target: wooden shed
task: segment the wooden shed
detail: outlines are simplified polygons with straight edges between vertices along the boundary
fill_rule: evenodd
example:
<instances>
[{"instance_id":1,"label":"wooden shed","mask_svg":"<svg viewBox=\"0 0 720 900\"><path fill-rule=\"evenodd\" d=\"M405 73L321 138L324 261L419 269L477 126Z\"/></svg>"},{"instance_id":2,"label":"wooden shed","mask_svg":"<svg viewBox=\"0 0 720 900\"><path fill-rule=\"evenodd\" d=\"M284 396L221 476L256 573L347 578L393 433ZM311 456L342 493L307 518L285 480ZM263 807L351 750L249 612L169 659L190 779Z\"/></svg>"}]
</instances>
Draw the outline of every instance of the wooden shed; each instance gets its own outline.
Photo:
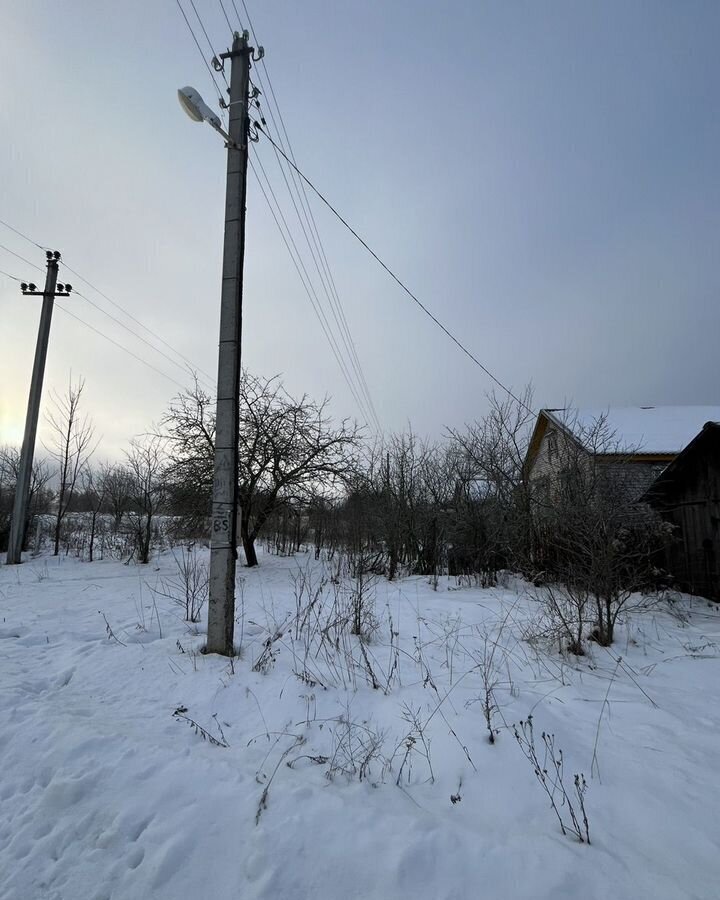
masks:
<instances>
[{"instance_id":1,"label":"wooden shed","mask_svg":"<svg viewBox=\"0 0 720 900\"><path fill-rule=\"evenodd\" d=\"M667 550L667 565L678 585L689 592L720 601L720 422L708 422L696 436L654 482L642 498L675 527L675 537Z\"/></svg>"}]
</instances>

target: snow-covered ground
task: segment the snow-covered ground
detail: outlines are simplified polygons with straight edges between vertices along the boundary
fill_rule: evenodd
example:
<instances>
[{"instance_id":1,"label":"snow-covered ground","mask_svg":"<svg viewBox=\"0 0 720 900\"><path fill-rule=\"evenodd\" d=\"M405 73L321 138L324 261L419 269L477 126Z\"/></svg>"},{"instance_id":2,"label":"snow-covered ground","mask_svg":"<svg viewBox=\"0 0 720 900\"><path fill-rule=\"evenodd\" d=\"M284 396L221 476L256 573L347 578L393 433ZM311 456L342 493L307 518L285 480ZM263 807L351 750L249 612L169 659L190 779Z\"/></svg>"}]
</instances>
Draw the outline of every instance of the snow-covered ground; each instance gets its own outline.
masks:
<instances>
[{"instance_id":1,"label":"snow-covered ground","mask_svg":"<svg viewBox=\"0 0 720 900\"><path fill-rule=\"evenodd\" d=\"M374 585L377 631L365 647L350 635L336 653L316 631L306 656L292 580L304 569L319 587L319 567L305 554L288 560L263 555L260 569L240 570L245 616L241 659L202 656L204 623L188 627L178 606L151 589L176 570L173 556L166 552L148 566L42 557L0 571L0 897L15 900L82 900L156 898L264 898L268 900L496 898L652 900L720 897L720 658L720 611L698 598L634 614L610 652L595 646L586 658L562 657L522 639L539 609L521 583L493 589L458 587L454 580L413 578ZM565 835L510 727L532 713L537 746L543 731L553 734L563 756L571 799L574 773L584 773L591 846ZM484 667L494 687L496 742L490 744L482 709ZM327 582L314 609L327 611L350 587ZM208 741L188 720L197 723L218 742Z\"/></svg>"}]
</instances>

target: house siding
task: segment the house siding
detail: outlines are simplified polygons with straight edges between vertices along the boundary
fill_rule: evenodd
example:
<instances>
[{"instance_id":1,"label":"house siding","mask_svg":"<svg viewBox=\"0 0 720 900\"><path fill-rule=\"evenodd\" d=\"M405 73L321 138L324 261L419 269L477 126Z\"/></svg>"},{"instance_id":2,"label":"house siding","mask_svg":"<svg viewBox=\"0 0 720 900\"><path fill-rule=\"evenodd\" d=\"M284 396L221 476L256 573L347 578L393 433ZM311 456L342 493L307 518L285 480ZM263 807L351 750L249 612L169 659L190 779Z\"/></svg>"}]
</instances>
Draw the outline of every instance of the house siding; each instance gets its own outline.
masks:
<instances>
[{"instance_id":1,"label":"house siding","mask_svg":"<svg viewBox=\"0 0 720 900\"><path fill-rule=\"evenodd\" d=\"M577 452L573 442L566 433L549 423L540 443L531 469L528 474L529 481L539 481L558 474L562 467L561 460L566 459L573 453Z\"/></svg>"},{"instance_id":2,"label":"house siding","mask_svg":"<svg viewBox=\"0 0 720 900\"><path fill-rule=\"evenodd\" d=\"M536 450L527 475L529 482L540 484L560 475L564 469L574 466L585 453L565 430L556 426L552 420L547 420L546 426ZM630 452L627 456L610 454L596 457L601 464L617 471L618 478L626 484L632 499L640 498L666 467L672 456L662 460L651 458L643 458Z\"/></svg>"}]
</instances>

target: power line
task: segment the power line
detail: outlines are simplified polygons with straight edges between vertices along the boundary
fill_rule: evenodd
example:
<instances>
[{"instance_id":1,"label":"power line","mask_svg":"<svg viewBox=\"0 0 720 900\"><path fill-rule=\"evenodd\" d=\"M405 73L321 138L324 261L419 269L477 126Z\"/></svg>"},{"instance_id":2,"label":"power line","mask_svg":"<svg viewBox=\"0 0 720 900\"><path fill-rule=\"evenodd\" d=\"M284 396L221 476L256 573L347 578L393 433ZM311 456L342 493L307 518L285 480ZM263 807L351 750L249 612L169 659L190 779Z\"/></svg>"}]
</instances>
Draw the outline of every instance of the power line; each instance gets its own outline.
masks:
<instances>
[{"instance_id":1,"label":"power line","mask_svg":"<svg viewBox=\"0 0 720 900\"><path fill-rule=\"evenodd\" d=\"M211 375L196 365L170 344L158 334L142 322L122 306L90 282L78 272L72 268L63 260L63 264L67 270L73 274L113 306L118 309L162 344L173 352L187 365L193 370L203 375L213 383L213 379ZM162 351L156 350L163 355ZM119 323L125 328L127 327Z\"/></svg>"},{"instance_id":2,"label":"power line","mask_svg":"<svg viewBox=\"0 0 720 900\"><path fill-rule=\"evenodd\" d=\"M39 244L17 229L13 226L6 222L0 219L0 224L12 231L16 234L35 246L39 249L43 250L47 249L47 248Z\"/></svg>"},{"instance_id":3,"label":"power line","mask_svg":"<svg viewBox=\"0 0 720 900\"><path fill-rule=\"evenodd\" d=\"M259 129L282 156L319 198L405 292L434 323L500 388L510 397L532 414L532 410L481 363L473 353L454 335L448 329L419 299L388 266L347 221L298 167L277 144L259 122L254 122L255 127Z\"/></svg>"},{"instance_id":4,"label":"power line","mask_svg":"<svg viewBox=\"0 0 720 900\"><path fill-rule=\"evenodd\" d=\"M217 54L211 41L202 19L195 5L194 0L189 0L190 3L197 18L214 58L215 58ZM220 73L224 81L227 88L229 89L229 83L225 74L224 69L220 69Z\"/></svg>"},{"instance_id":5,"label":"power line","mask_svg":"<svg viewBox=\"0 0 720 900\"><path fill-rule=\"evenodd\" d=\"M313 231L313 222L309 219L296 184L295 186L302 211L302 216L291 190L280 156L276 151L275 156L298 219L331 311L361 390L376 421L377 414L357 351L354 339L345 316L343 307L318 233ZM307 229L303 220L303 215L307 224Z\"/></svg>"},{"instance_id":6,"label":"power line","mask_svg":"<svg viewBox=\"0 0 720 900\"><path fill-rule=\"evenodd\" d=\"M148 367L169 380L184 390L185 386L161 370L157 368L143 358L137 355L121 344L64 307L58 302L56 297L55 303L62 311L74 318L82 324ZM16 256L28 265L42 272L44 270L39 266L23 257L4 245L0 244L0 248L5 250ZM90 303L115 321L122 325L118 320L111 316L79 292L75 291L80 297ZM21 279L0 270L0 273L20 283ZM156 352L161 352L146 341L145 342ZM27 240L34 243L31 239L23 235ZM134 335L142 340L144 340L140 335ZM175 361L167 357L171 362Z\"/></svg>"},{"instance_id":7,"label":"power line","mask_svg":"<svg viewBox=\"0 0 720 900\"><path fill-rule=\"evenodd\" d=\"M237 17L240 27L241 31L245 30L242 22L239 13L235 0L231 0L233 8ZM254 37L254 31L253 34Z\"/></svg>"},{"instance_id":8,"label":"power line","mask_svg":"<svg viewBox=\"0 0 720 900\"><path fill-rule=\"evenodd\" d=\"M497 385L512 398L531 413L534 412L483 365L434 315L407 287L370 247L319 191L297 166L285 125L266 64L263 59L263 68L267 77L270 94L275 104L289 150L290 158L273 139L259 123L254 123L265 135L274 147L300 177L363 245L366 249L411 298L452 341ZM245 0L241 0L254 39L257 44L257 35ZM272 112L272 106L268 108L276 131L279 131ZM314 215L312 219L315 225Z\"/></svg>"},{"instance_id":9,"label":"power line","mask_svg":"<svg viewBox=\"0 0 720 900\"><path fill-rule=\"evenodd\" d=\"M191 370L203 375L208 379L214 390L214 381L211 375L196 365L159 335L147 326L126 309L90 282L63 259L63 266L95 292L152 336L161 344L177 355ZM83 299L95 306L104 314L115 321L121 326L150 346L155 351L169 359L162 351L150 344L146 339L132 331L123 323L116 319L88 298L76 291ZM10 229L31 244L41 249L45 249L31 238L1 219L0 224ZM22 260L26 264L42 272L42 268L4 245L0 243L0 248L5 250ZM183 367L174 360L170 359L176 365Z\"/></svg>"},{"instance_id":10,"label":"power line","mask_svg":"<svg viewBox=\"0 0 720 900\"><path fill-rule=\"evenodd\" d=\"M303 181L290 169L291 180L299 201L302 212L301 217L286 177L280 158L276 152L277 161L307 242L343 342L346 346L352 367L358 379L360 389L365 397L373 416L379 425L374 404L357 351L356 345L346 317L315 218ZM273 111L273 103L277 111L290 155L294 159L293 149L274 89L264 56L261 61L267 80L270 94L265 93L268 101L268 112L281 145L283 141ZM259 43L252 19L246 1L241 0L255 43ZM304 215L320 263L316 257L302 221ZM257 75L261 88L265 87L259 69ZM233 4L241 28L243 27L237 8L233 0ZM257 106L260 112L260 102L256 99Z\"/></svg>"},{"instance_id":11,"label":"power line","mask_svg":"<svg viewBox=\"0 0 720 900\"><path fill-rule=\"evenodd\" d=\"M257 38L247 5L245 0L241 0L245 13L246 14L253 38L256 44L258 43ZM238 15L238 19L240 19L239 14ZM237 8L236 11L237 14Z\"/></svg>"},{"instance_id":12,"label":"power line","mask_svg":"<svg viewBox=\"0 0 720 900\"><path fill-rule=\"evenodd\" d=\"M115 340L60 304L56 298L55 305L62 311L111 343L130 356L168 380L172 382L182 390L185 390L185 386L169 375L156 367Z\"/></svg>"},{"instance_id":13,"label":"power line","mask_svg":"<svg viewBox=\"0 0 720 900\"><path fill-rule=\"evenodd\" d=\"M328 303L351 367L358 382L358 388L375 422L379 426L376 411L360 364L354 349L354 342L347 326L338 297L334 299L332 291L322 267L316 241L314 240L317 256L307 229L312 234L310 223L306 227L282 165L279 165L282 176L319 277L320 283ZM263 167L263 173L269 183L269 178ZM262 168L262 162L258 156L258 163ZM279 162L280 157L275 154Z\"/></svg>"},{"instance_id":14,"label":"power line","mask_svg":"<svg viewBox=\"0 0 720 900\"><path fill-rule=\"evenodd\" d=\"M370 416L357 392L341 354L324 310L306 268L273 189L259 159L258 160L270 193L277 208L277 216L266 191L251 159L249 159L250 166L266 201L310 301L314 311L337 362L342 374L361 413L365 419L369 420ZM278 215L282 221L285 230L283 231Z\"/></svg>"},{"instance_id":15,"label":"power line","mask_svg":"<svg viewBox=\"0 0 720 900\"><path fill-rule=\"evenodd\" d=\"M366 410L354 386L336 343L323 309L311 280L304 265L281 209L274 194L272 187L268 181L268 188L278 208L278 215L276 214L269 197L251 159L249 159L250 167L256 179L296 270L314 311L344 378L356 403L364 418L369 421L371 417ZM287 237L278 217L279 213L287 232ZM291 244L295 249L295 254L291 248Z\"/></svg>"},{"instance_id":16,"label":"power line","mask_svg":"<svg viewBox=\"0 0 720 900\"><path fill-rule=\"evenodd\" d=\"M24 257L8 247L0 243L0 248L11 254L30 266L37 269L42 272L44 271L41 267L34 263L28 260Z\"/></svg>"},{"instance_id":17,"label":"power line","mask_svg":"<svg viewBox=\"0 0 720 900\"><path fill-rule=\"evenodd\" d=\"M130 334L147 345L152 350L166 359L172 364L182 369L186 369L183 365L158 348L144 337L133 330L119 319L105 310L99 305L76 289L72 292L78 296L112 321L118 324Z\"/></svg>"},{"instance_id":18,"label":"power line","mask_svg":"<svg viewBox=\"0 0 720 900\"><path fill-rule=\"evenodd\" d=\"M185 12L179 1L181 0L176 0L176 3L181 13L200 55L217 91L219 98L222 98L222 91L213 72L204 55L202 49L193 29ZM225 112L222 109L221 115Z\"/></svg>"},{"instance_id":19,"label":"power line","mask_svg":"<svg viewBox=\"0 0 720 900\"><path fill-rule=\"evenodd\" d=\"M364 397L379 430L382 430L358 353L354 338L350 329L311 206L303 183L292 169L289 169L290 179L300 205L299 209L286 175L281 158L276 151L275 156L310 252L333 317L348 355L349 363L357 378L359 390ZM268 103L268 113L281 145L282 139L273 110L273 102L277 111L290 154L294 157L291 143L274 90L265 59L261 57L261 62L268 84L270 93L265 92ZM258 45L258 38L246 2L242 0L254 41ZM258 69L257 76L260 85L264 91L265 85ZM241 29L243 26L237 8L233 0L233 4ZM256 97L255 102L261 115L260 102Z\"/></svg>"},{"instance_id":20,"label":"power line","mask_svg":"<svg viewBox=\"0 0 720 900\"><path fill-rule=\"evenodd\" d=\"M296 176L291 172L291 179L299 198L302 211L301 215L279 158L276 153L279 166L318 274L341 338L347 352L347 361L343 361L331 327L298 248L295 242L269 178L260 159L258 161L295 252L294 256L267 194L254 168L253 170L296 268L343 374L364 416L373 419L378 430L382 430L344 313L322 246L318 247L317 226L313 229L295 181ZM232 35L234 31L223 0L218 1ZM236 3L232 0L233 8L241 30L245 30ZM350 369L354 370L358 392L365 398L361 401L352 382ZM257 45L257 39L247 7L243 0L243 4ZM310 237L303 221L303 214L308 224ZM305 278L299 271L298 260L302 267ZM313 252L313 242L318 252L318 256ZM306 189L300 180L303 193ZM274 123L274 117L270 109L271 117ZM308 209L309 204L305 196Z\"/></svg>"},{"instance_id":21,"label":"power line","mask_svg":"<svg viewBox=\"0 0 720 900\"><path fill-rule=\"evenodd\" d=\"M234 35L234 30L233 28L222 0L219 0L219 3L226 21L232 35Z\"/></svg>"}]
</instances>

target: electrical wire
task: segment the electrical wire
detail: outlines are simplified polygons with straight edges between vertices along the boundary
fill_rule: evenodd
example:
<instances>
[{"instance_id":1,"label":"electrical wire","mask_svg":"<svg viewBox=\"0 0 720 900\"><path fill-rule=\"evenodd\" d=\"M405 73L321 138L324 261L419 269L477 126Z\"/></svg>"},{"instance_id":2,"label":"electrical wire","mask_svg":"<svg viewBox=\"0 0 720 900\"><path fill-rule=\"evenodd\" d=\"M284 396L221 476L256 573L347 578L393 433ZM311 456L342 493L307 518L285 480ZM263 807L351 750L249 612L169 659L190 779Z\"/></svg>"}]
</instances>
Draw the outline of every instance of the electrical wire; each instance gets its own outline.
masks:
<instances>
[{"instance_id":1,"label":"electrical wire","mask_svg":"<svg viewBox=\"0 0 720 900\"><path fill-rule=\"evenodd\" d=\"M214 385L213 377L209 373L197 366L190 360L158 334L147 326L122 306L90 282L84 276L68 265L63 259L63 264L65 268L78 278L100 296L124 314L147 332L152 335L155 339L174 353L188 366L194 371L205 376ZM161 351L157 350L163 355Z\"/></svg>"},{"instance_id":2,"label":"electrical wire","mask_svg":"<svg viewBox=\"0 0 720 900\"><path fill-rule=\"evenodd\" d=\"M338 328L348 352L361 389L376 420L377 415L351 330L348 323L308 196L303 181L290 169L291 180L294 187L318 257L320 261L320 266L311 245L310 250L335 319L339 319ZM265 91L265 95L268 101L268 112L279 141L282 146L283 142L273 111L273 104L277 112L290 156L295 159L293 149L265 60L263 55L261 63L268 84L269 92ZM246 0L241 0L250 27L254 42L259 43ZM276 158L302 226L302 219L295 203L282 166L280 158L276 152ZM257 74L260 85L264 91L265 86L259 68ZM233 2L241 29L243 26L237 8ZM305 232L306 240L310 243Z\"/></svg>"},{"instance_id":3,"label":"electrical wire","mask_svg":"<svg viewBox=\"0 0 720 900\"><path fill-rule=\"evenodd\" d=\"M323 308L283 212L279 204L275 193L260 160L258 159L268 190L274 201L277 208L277 215L254 165L252 159L249 159L250 166L266 201L310 301L314 311L337 362L342 374L361 413L367 421L371 418L358 394L341 353Z\"/></svg>"},{"instance_id":4,"label":"electrical wire","mask_svg":"<svg viewBox=\"0 0 720 900\"><path fill-rule=\"evenodd\" d=\"M167 360L172 364L182 369L187 372L186 368L180 363L158 348L153 344L128 326L119 319L108 312L92 300L76 289L74 289L73 294L78 296L112 321L124 329L130 334L145 344L152 350ZM205 384L205 387L212 387L212 385ZM192 366L190 366L190 374L192 374Z\"/></svg>"},{"instance_id":5,"label":"electrical wire","mask_svg":"<svg viewBox=\"0 0 720 900\"><path fill-rule=\"evenodd\" d=\"M88 298L76 291L82 298L119 324L154 350L182 368L186 366L192 371L204 376L208 380L214 392L214 379L209 373L197 366L183 354L118 303L90 282L76 270L70 266L62 259L62 265L70 272L97 294L134 322L161 344L170 350L182 360L185 366L180 366L180 364L166 356L162 351L150 344L147 340L130 329L123 323L116 319ZM45 249L31 238L1 219L0 224L10 229L31 244L41 249ZM4 245L0 243L0 248L16 256L28 265L42 272L42 268Z\"/></svg>"},{"instance_id":6,"label":"electrical wire","mask_svg":"<svg viewBox=\"0 0 720 900\"><path fill-rule=\"evenodd\" d=\"M86 327L98 334L134 358L164 377L170 380L184 391L185 386L124 346L75 314L60 304L56 297L55 305L64 312L79 321ZM126 328L122 323L78 291L73 292L117 323ZM155 353L159 353L176 365L180 365L140 336L128 329L132 335L133 334L148 345ZM0 243L0 248L7 250L20 258L27 264L43 272L41 268ZM0 273L20 283L21 279L0 270Z\"/></svg>"},{"instance_id":7,"label":"electrical wire","mask_svg":"<svg viewBox=\"0 0 720 900\"><path fill-rule=\"evenodd\" d=\"M64 312L79 321L85 326L98 334L122 350L159 374L168 379L178 386L184 391L185 386L151 364L141 357L137 355L121 344L64 307L60 304L56 297L55 301L55 305ZM22 280L1 270L0 269L0 274L12 279L12 280L19 282ZM27 261L29 265L34 266L34 264ZM151 348L157 352L157 348ZM83 299L88 300L84 296ZM79 292L75 291L80 296Z\"/></svg>"},{"instance_id":8,"label":"electrical wire","mask_svg":"<svg viewBox=\"0 0 720 900\"><path fill-rule=\"evenodd\" d=\"M260 130L318 197L414 302L458 347L465 354L499 387L511 398L533 415L533 410L529 407L494 375L419 299L390 268L347 221L310 180L276 143L260 123L254 122L255 127Z\"/></svg>"},{"instance_id":9,"label":"electrical wire","mask_svg":"<svg viewBox=\"0 0 720 900\"><path fill-rule=\"evenodd\" d=\"M245 31L235 0L231 0L233 8L237 17L240 27L241 32Z\"/></svg>"},{"instance_id":10,"label":"electrical wire","mask_svg":"<svg viewBox=\"0 0 720 900\"><path fill-rule=\"evenodd\" d=\"M137 355L121 344L64 307L56 298L55 305L65 313L78 321L82 324L122 350L154 371L171 381L183 390L185 386L141 357ZM28 265L42 272L42 268L28 260L1 244L0 248L4 249L16 256ZM6 223L2 222L7 227L42 249L40 245L37 244L29 238L10 226ZM18 282L22 280L6 272L0 270L0 274L4 275ZM157 352L157 348L152 348ZM83 296L83 299L88 299Z\"/></svg>"},{"instance_id":11,"label":"electrical wire","mask_svg":"<svg viewBox=\"0 0 720 900\"><path fill-rule=\"evenodd\" d=\"M216 58L217 54L211 41L202 19L195 5L194 0L189 0L195 14L212 53L214 58ZM228 90L230 86L223 68L219 70Z\"/></svg>"},{"instance_id":12,"label":"electrical wire","mask_svg":"<svg viewBox=\"0 0 720 900\"><path fill-rule=\"evenodd\" d=\"M274 101L290 153L290 158L268 133L267 128L263 129L257 122L255 124L265 135L277 151L282 154L288 164L356 238L362 243L365 248L411 298L452 341L499 387L509 396L529 412L534 413L527 405L508 388L463 345L409 289L380 258L308 179L297 166L285 125L266 64L262 59L262 64L267 78L270 95ZM249 24L253 39L257 44L257 35L245 0L241 0ZM279 130L272 114L272 107L268 108L277 133Z\"/></svg>"},{"instance_id":13,"label":"electrical wire","mask_svg":"<svg viewBox=\"0 0 720 900\"><path fill-rule=\"evenodd\" d=\"M219 3L226 21L232 35L234 35L234 30L229 18L226 10L222 0L219 0Z\"/></svg>"},{"instance_id":14,"label":"electrical wire","mask_svg":"<svg viewBox=\"0 0 720 900\"><path fill-rule=\"evenodd\" d=\"M291 168L289 183L280 155L274 154L320 280L321 286L346 352L349 364L357 381L357 387L380 433L382 431L370 390L357 351L356 344L349 326L304 184ZM267 79L270 93L266 92L261 73L257 69L257 78L268 101L268 113L281 144L282 140L270 99L271 95L280 119L290 153L292 149L264 57L261 57L261 63ZM246 16L256 45L258 40L246 2L242 0ZM241 30L245 28L234 0L233 5ZM260 108L260 101L255 98L255 102Z\"/></svg>"},{"instance_id":15,"label":"electrical wire","mask_svg":"<svg viewBox=\"0 0 720 900\"><path fill-rule=\"evenodd\" d=\"M302 215L294 196L278 154L275 154L285 184L314 264L318 274L321 286L326 298L350 364L358 383L359 390L362 394L374 421L380 430L379 422L372 398L355 348L355 344L345 318L339 296L334 292L328 270L322 263L322 256L317 242L314 238L311 225L305 214L306 226Z\"/></svg>"},{"instance_id":16,"label":"electrical wire","mask_svg":"<svg viewBox=\"0 0 720 900\"><path fill-rule=\"evenodd\" d=\"M342 374L355 401L364 418L369 422L371 418L358 394L340 353L323 309L296 245L281 209L274 194L271 184L267 182L268 188L278 208L276 213L261 179L251 158L249 164L268 206L305 291L309 299L322 330L334 355ZM283 222L285 230L279 221Z\"/></svg>"},{"instance_id":17,"label":"electrical wire","mask_svg":"<svg viewBox=\"0 0 720 900\"><path fill-rule=\"evenodd\" d=\"M341 341L344 346L347 359L357 381L358 390L362 395L373 419L379 429L379 423L373 402L357 356L353 354L354 342L351 335L343 324L342 308L338 309L338 303L334 300L333 295L319 258L314 249L309 234L304 222L283 167L281 165L280 170L316 270L319 278L320 284L326 298ZM269 177L263 168L264 173L269 182ZM258 162L262 167L262 162L258 156Z\"/></svg>"},{"instance_id":18,"label":"electrical wire","mask_svg":"<svg viewBox=\"0 0 720 900\"><path fill-rule=\"evenodd\" d=\"M3 244L0 243L0 248L11 254L30 266L37 269L42 272L44 271L41 267L27 259L13 250Z\"/></svg>"},{"instance_id":19,"label":"electrical wire","mask_svg":"<svg viewBox=\"0 0 720 900\"><path fill-rule=\"evenodd\" d=\"M0 219L0 224L12 231L17 235L21 237L39 249L46 250L47 248L39 244L17 229L13 226L6 222Z\"/></svg>"},{"instance_id":20,"label":"electrical wire","mask_svg":"<svg viewBox=\"0 0 720 900\"><path fill-rule=\"evenodd\" d=\"M245 0L241 0L245 13L248 19L248 21L253 38L253 39L258 44L257 38L247 5ZM239 20L239 14L238 17Z\"/></svg>"},{"instance_id":21,"label":"electrical wire","mask_svg":"<svg viewBox=\"0 0 720 900\"><path fill-rule=\"evenodd\" d=\"M199 53L216 89L219 98L222 98L222 91L212 70L203 53L202 49L188 18L183 8L180 3L180 0L176 0L176 3L184 19ZM221 116L224 115L224 110L221 110Z\"/></svg>"},{"instance_id":22,"label":"electrical wire","mask_svg":"<svg viewBox=\"0 0 720 900\"><path fill-rule=\"evenodd\" d=\"M143 358L133 352L123 345L95 327L59 303L56 298L55 304L60 310L105 339L127 354L173 383L184 391L186 387L171 376L156 367Z\"/></svg>"}]
</instances>

